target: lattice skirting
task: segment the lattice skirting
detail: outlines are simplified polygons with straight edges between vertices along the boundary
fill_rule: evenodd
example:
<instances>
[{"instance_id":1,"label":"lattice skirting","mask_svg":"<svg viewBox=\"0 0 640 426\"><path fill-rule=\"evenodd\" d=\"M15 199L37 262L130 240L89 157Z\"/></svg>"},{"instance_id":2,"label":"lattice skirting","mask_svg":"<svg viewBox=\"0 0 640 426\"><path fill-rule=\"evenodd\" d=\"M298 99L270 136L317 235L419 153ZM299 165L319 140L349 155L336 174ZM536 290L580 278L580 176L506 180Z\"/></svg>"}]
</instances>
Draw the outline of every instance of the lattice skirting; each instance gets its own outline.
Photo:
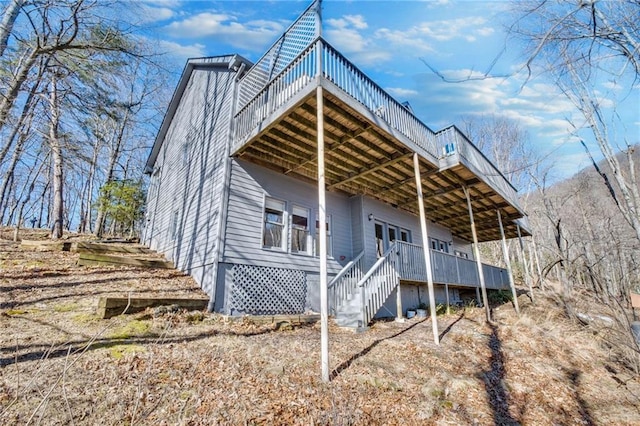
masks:
<instances>
[{"instance_id":1,"label":"lattice skirting","mask_svg":"<svg viewBox=\"0 0 640 426\"><path fill-rule=\"evenodd\" d=\"M230 312L257 315L294 314L299 314L304 312L307 289L307 277L304 271L286 269L270 267L262 267L247 265L233 265L232 270L232 285L230 303Z\"/></svg>"}]
</instances>

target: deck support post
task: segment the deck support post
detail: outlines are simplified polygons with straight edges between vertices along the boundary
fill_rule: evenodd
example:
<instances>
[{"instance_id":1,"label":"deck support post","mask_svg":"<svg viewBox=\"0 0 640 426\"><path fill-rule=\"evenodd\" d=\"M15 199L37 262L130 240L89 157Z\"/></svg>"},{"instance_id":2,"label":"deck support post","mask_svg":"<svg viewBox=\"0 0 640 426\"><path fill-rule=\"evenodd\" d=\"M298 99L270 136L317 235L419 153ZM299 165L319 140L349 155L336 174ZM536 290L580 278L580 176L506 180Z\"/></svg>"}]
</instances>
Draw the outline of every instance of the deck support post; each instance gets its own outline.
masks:
<instances>
[{"instance_id":1,"label":"deck support post","mask_svg":"<svg viewBox=\"0 0 640 426\"><path fill-rule=\"evenodd\" d=\"M524 244L519 224L517 224L517 230L519 242L520 250L523 262L524 278L529 290L529 295L531 299L532 303L535 303L534 298L532 286L529 274L528 262L527 261Z\"/></svg>"},{"instance_id":2,"label":"deck support post","mask_svg":"<svg viewBox=\"0 0 640 426\"><path fill-rule=\"evenodd\" d=\"M477 234L474 219L472 205L469 190L465 185L462 188L466 198L467 202L473 241L474 257L475 257L480 285L482 296L482 302L485 307L487 322L492 323L491 319L490 308L488 302L486 287L478 244Z\"/></svg>"},{"instance_id":3,"label":"deck support post","mask_svg":"<svg viewBox=\"0 0 640 426\"><path fill-rule=\"evenodd\" d=\"M511 289L513 300L515 310L518 316L520 315L519 304L518 305L517 292L515 287L514 280L512 270L509 257L505 234L500 210L497 208L497 216L501 235L503 256L507 271L509 283Z\"/></svg>"},{"instance_id":4,"label":"deck support post","mask_svg":"<svg viewBox=\"0 0 640 426\"><path fill-rule=\"evenodd\" d=\"M419 157L417 153L413 153L414 170L417 194L417 200L419 209L422 241L427 278L430 313L432 321L433 336L435 345L439 345L439 334L437 322L433 276L429 246L428 234L426 218L425 214L419 161Z\"/></svg>"},{"instance_id":5,"label":"deck support post","mask_svg":"<svg viewBox=\"0 0 640 426\"><path fill-rule=\"evenodd\" d=\"M319 84L316 89L317 107L317 155L318 171L317 175L318 181L318 204L319 234L318 238L319 244L320 281L321 339L321 372L323 382L329 382L330 378L329 369L328 314L327 248L326 209L326 200L325 177L324 134L323 89Z\"/></svg>"},{"instance_id":6,"label":"deck support post","mask_svg":"<svg viewBox=\"0 0 640 426\"><path fill-rule=\"evenodd\" d=\"M398 281L398 285L396 287L396 310L397 308L396 322L404 322L403 310L401 296L401 286L399 282Z\"/></svg>"},{"instance_id":7,"label":"deck support post","mask_svg":"<svg viewBox=\"0 0 640 426\"><path fill-rule=\"evenodd\" d=\"M478 287L475 288L476 292L476 300L479 306L480 305L482 304L482 300L480 292L480 288Z\"/></svg>"},{"instance_id":8,"label":"deck support post","mask_svg":"<svg viewBox=\"0 0 640 426\"><path fill-rule=\"evenodd\" d=\"M447 285L445 282L446 305L446 314L449 315L450 313L450 299L448 283Z\"/></svg>"}]
</instances>

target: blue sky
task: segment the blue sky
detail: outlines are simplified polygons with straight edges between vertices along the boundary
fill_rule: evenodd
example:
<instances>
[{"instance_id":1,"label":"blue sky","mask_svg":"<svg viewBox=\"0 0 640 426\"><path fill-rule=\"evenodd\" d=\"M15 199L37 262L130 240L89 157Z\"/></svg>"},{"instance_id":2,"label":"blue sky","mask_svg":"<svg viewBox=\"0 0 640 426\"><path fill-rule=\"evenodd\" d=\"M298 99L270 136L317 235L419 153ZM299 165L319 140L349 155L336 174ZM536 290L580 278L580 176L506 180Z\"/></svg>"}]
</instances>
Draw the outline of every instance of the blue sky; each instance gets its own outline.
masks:
<instances>
[{"instance_id":1,"label":"blue sky","mask_svg":"<svg viewBox=\"0 0 640 426\"><path fill-rule=\"evenodd\" d=\"M570 120L579 125L584 122L566 98L549 82L538 76L523 86L524 74L514 72L520 69L523 58L515 45L507 42L504 28L509 22L509 3L505 1L462 1L444 0L422 1L353 1L323 0L323 36L358 67L399 101L409 101L418 117L435 131L452 123L461 125L463 117L496 115L516 120L527 132L535 151L553 158L556 177L568 176L589 165L583 149L571 134ZM157 38L162 50L167 52L170 65L178 77L187 58L237 53L256 61L308 5L311 1L209 1L147 0L144 4L145 11L144 24ZM620 132L634 143L640 142L640 100L637 86L631 91L617 83L603 81L600 94L604 103L615 104L625 126ZM464 79L481 75L491 67L492 74L505 77L474 79L458 83L445 82L426 67L425 62L451 79Z\"/></svg>"}]
</instances>

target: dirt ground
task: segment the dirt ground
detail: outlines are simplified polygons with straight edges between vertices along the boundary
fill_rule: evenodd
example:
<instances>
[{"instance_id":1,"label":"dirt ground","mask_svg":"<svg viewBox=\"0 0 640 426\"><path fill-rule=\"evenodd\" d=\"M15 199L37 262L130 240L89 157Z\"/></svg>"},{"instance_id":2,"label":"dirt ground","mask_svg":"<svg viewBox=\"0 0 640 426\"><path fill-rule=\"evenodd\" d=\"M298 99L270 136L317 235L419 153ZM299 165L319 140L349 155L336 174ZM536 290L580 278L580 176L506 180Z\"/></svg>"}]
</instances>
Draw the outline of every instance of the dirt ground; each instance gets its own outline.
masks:
<instances>
[{"instance_id":1,"label":"dirt ground","mask_svg":"<svg viewBox=\"0 0 640 426\"><path fill-rule=\"evenodd\" d=\"M95 315L99 297L109 295L199 296L201 292L190 278L171 270L148 270L131 267L78 267L75 252L28 252L8 240L8 231L0 234L0 424L161 425L265 424L272 425L393 425L400 424L477 425L504 424L549 425L640 424L640 383L637 376L620 365L591 329L567 320L552 298L540 295L533 306L525 295L519 298L523 315L517 317L510 303L494 308L495 327L485 323L483 309L469 308L438 317L441 345L434 345L430 319L412 319L402 323L386 321L375 322L368 331L358 334L331 326L330 331L330 362L333 378L327 385L320 380L320 325L256 325L244 320L231 320L215 313L150 311L103 320Z\"/></svg>"}]
</instances>

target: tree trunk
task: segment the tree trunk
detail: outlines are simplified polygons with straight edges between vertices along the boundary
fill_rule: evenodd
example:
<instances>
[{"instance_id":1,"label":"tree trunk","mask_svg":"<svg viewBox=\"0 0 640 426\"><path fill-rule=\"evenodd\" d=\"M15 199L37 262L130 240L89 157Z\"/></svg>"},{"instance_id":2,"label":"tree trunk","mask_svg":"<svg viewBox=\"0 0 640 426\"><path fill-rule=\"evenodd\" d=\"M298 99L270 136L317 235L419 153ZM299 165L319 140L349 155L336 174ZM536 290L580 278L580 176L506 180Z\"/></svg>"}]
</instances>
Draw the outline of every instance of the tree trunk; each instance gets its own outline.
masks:
<instances>
[{"instance_id":1,"label":"tree trunk","mask_svg":"<svg viewBox=\"0 0 640 426\"><path fill-rule=\"evenodd\" d=\"M50 115L49 138L49 143L51 150L53 165L53 223L51 231L51 238L56 239L61 238L63 234L64 204L63 199L63 154L58 132L59 116L57 93L57 83L55 71L53 72L50 87Z\"/></svg>"},{"instance_id":2,"label":"tree trunk","mask_svg":"<svg viewBox=\"0 0 640 426\"><path fill-rule=\"evenodd\" d=\"M128 125L130 111L127 107L124 117L119 122L120 125L118 129L118 133L112 150L111 150L105 183L110 182L113 178L116 164L120 154L124 137L124 133L127 125ZM104 231L105 211L99 208L96 220L95 230L95 234L97 237L101 237Z\"/></svg>"},{"instance_id":3,"label":"tree trunk","mask_svg":"<svg viewBox=\"0 0 640 426\"><path fill-rule=\"evenodd\" d=\"M0 57L3 56L5 50L7 46L8 40L13 28L16 19L25 0L11 0L9 4L5 10L3 18L0 24Z\"/></svg>"}]
</instances>

